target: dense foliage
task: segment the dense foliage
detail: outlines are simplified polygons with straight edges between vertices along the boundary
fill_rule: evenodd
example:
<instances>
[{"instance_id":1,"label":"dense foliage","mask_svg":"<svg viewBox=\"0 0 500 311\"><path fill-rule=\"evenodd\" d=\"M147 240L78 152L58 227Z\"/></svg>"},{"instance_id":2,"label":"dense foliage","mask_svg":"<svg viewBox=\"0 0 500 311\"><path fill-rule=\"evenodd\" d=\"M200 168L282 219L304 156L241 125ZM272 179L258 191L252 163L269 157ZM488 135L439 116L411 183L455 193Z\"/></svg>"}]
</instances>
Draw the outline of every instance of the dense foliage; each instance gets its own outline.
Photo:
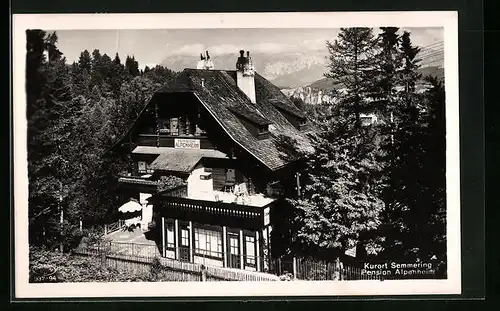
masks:
<instances>
[{"instance_id":1,"label":"dense foliage","mask_svg":"<svg viewBox=\"0 0 500 311\"><path fill-rule=\"evenodd\" d=\"M118 54L112 59L98 50L82 52L77 62L69 64L57 47L57 35L39 30L28 30L27 35L27 84L28 156L30 239L32 245L40 244L52 246L70 244L77 234L79 221L83 220L86 225L107 221L116 215L116 206L121 203L116 181L117 174L129 168L129 159L110 152L111 148L136 118L155 90L175 77L175 72L159 65L142 73L134 57L127 56L123 65Z\"/></svg>"},{"instance_id":2,"label":"dense foliage","mask_svg":"<svg viewBox=\"0 0 500 311\"><path fill-rule=\"evenodd\" d=\"M340 255L355 247L357 260L362 260L367 257L396 260L431 260L446 261L445 209L445 138L444 87L438 80L421 76L418 72L420 65L418 57L419 48L412 45L409 34L393 27L380 28L380 34L376 36L371 28L343 28L335 41L327 42L329 65L325 76L340 87L335 104L326 104L316 107L307 107L316 129L309 134L316 152L307 156L307 165L301 176L302 189L300 198L288 200L296 212L292 221L292 250L306 250L308 255L329 258ZM421 93L422 85L427 89ZM365 116L370 116L368 124ZM299 102L297 106L305 106Z\"/></svg>"},{"instance_id":3,"label":"dense foliage","mask_svg":"<svg viewBox=\"0 0 500 311\"><path fill-rule=\"evenodd\" d=\"M114 268L102 263L99 257L95 256L87 256L76 255L51 251L43 247L32 247L30 250L30 282L40 283L57 282L151 282L176 281L180 279L179 273L165 269L161 264L156 257L149 269L143 272L137 272ZM36 272L45 270L54 274L48 273L41 274Z\"/></svg>"}]
</instances>

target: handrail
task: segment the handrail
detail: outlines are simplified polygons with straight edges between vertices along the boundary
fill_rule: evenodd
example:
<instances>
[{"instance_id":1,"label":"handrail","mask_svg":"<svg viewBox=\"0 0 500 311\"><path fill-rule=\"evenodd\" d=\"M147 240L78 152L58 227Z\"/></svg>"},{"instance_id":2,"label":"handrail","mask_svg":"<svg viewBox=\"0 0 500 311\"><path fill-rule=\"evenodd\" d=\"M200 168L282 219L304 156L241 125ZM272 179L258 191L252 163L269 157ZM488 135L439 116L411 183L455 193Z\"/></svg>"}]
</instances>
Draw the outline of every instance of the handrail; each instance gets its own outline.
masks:
<instances>
[{"instance_id":1,"label":"handrail","mask_svg":"<svg viewBox=\"0 0 500 311\"><path fill-rule=\"evenodd\" d=\"M165 202L166 204L171 203L176 203L193 205L197 205L201 207L205 212L207 208L220 208L228 210L232 210L246 212L260 213L263 211L263 207L258 207L247 205L243 205L235 203L230 203L213 201L209 201L193 199L188 198L176 197L170 197L168 202Z\"/></svg>"}]
</instances>

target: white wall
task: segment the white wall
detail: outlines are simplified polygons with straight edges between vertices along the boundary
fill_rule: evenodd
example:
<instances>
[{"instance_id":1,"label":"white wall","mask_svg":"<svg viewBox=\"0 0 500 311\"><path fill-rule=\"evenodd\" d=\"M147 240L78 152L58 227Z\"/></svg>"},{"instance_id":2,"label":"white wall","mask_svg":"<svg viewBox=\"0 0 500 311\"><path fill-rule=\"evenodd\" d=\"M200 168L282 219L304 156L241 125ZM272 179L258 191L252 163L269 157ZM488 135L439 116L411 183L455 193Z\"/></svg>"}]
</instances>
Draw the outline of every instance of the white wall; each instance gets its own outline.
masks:
<instances>
[{"instance_id":1,"label":"white wall","mask_svg":"<svg viewBox=\"0 0 500 311\"><path fill-rule=\"evenodd\" d=\"M244 76L242 71L238 70L237 73L237 85L250 99L252 103L256 103L255 84L254 80L254 76Z\"/></svg>"},{"instance_id":2,"label":"white wall","mask_svg":"<svg viewBox=\"0 0 500 311\"><path fill-rule=\"evenodd\" d=\"M213 179L204 180L200 179L201 174L205 174L203 165L198 165L191 173L187 180L188 184L187 189L189 199L190 198L204 200L214 200L213 185Z\"/></svg>"},{"instance_id":3,"label":"white wall","mask_svg":"<svg viewBox=\"0 0 500 311\"><path fill-rule=\"evenodd\" d=\"M142 230L147 230L147 228L148 224L152 221L153 211L153 206L151 205L146 205L147 203L146 199L148 199L152 195L148 193L140 193L139 203L143 206L142 211L142 219L141 226Z\"/></svg>"}]
</instances>

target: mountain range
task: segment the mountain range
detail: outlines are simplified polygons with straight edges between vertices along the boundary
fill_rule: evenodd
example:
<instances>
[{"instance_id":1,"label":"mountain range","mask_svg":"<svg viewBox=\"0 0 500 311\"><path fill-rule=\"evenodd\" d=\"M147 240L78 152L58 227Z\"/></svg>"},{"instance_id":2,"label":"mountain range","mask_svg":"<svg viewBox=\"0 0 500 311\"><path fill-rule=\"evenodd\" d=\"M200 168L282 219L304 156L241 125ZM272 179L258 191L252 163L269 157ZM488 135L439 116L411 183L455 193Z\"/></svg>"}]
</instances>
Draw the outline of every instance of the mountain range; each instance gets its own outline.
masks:
<instances>
[{"instance_id":1,"label":"mountain range","mask_svg":"<svg viewBox=\"0 0 500 311\"><path fill-rule=\"evenodd\" d=\"M281 91L286 95L292 98L301 98L305 103L312 104L319 104L327 102L334 102L334 97L330 95L332 90L336 90L342 87L340 84L333 83L331 79L326 78L322 78L310 84L293 88L282 88ZM437 66L427 66L419 69L419 71L422 75L422 77L428 76L432 76L444 82L444 68Z\"/></svg>"},{"instance_id":2,"label":"mountain range","mask_svg":"<svg viewBox=\"0 0 500 311\"><path fill-rule=\"evenodd\" d=\"M251 57L257 72L276 85L282 88L295 88L300 86L307 85L322 78L326 68L326 60L324 52L314 54L308 53L308 54L297 52L286 52L284 53L250 53ZM185 68L195 68L200 56L176 55L171 55L164 60L159 64L179 72ZM221 69L234 70L238 54L236 50L234 54L224 54L211 57L214 63L215 69Z\"/></svg>"},{"instance_id":3,"label":"mountain range","mask_svg":"<svg viewBox=\"0 0 500 311\"><path fill-rule=\"evenodd\" d=\"M291 97L301 98L307 103L315 104L327 101L332 101L333 99L329 94L331 90L340 88L340 85L333 84L330 79L324 78L324 74L327 69L327 59L324 52L319 51L315 53L288 52L280 53L251 53L252 60L257 72L276 85L287 95ZM172 55L163 60L160 64L176 71L180 71L186 68L195 68L200 56L186 55ZM225 69L230 70L235 69L238 54L236 50L235 53L216 55L212 55L211 57L216 69ZM440 79L444 79L444 69L440 66L429 66L419 69L423 76L431 75Z\"/></svg>"}]
</instances>

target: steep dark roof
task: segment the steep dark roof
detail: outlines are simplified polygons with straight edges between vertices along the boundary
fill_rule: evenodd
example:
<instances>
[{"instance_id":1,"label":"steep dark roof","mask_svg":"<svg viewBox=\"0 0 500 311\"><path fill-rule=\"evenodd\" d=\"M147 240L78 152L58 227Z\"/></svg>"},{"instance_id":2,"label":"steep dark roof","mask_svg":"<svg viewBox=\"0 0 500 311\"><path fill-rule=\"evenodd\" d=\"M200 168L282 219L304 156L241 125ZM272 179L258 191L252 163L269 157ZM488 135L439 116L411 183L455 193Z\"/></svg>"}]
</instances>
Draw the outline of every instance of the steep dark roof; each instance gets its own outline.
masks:
<instances>
[{"instance_id":1,"label":"steep dark roof","mask_svg":"<svg viewBox=\"0 0 500 311\"><path fill-rule=\"evenodd\" d=\"M272 122L265 118L250 110L240 107L238 108L232 107L227 108L232 112L238 116L242 117L258 125L267 125L272 124Z\"/></svg>"},{"instance_id":2,"label":"steep dark roof","mask_svg":"<svg viewBox=\"0 0 500 311\"><path fill-rule=\"evenodd\" d=\"M190 69L186 69L178 75L176 80L160 89L156 93L188 92L193 93L232 139L244 149L272 170L279 169L295 159L290 159L289 155L282 154L276 143L277 137L283 135L294 138L297 142L298 147L306 148L310 150L311 146L304 132L294 127L280 111L277 107L302 118L306 117L278 88L257 73L255 75L256 103L252 103L245 93L238 88L236 78L236 71ZM251 119L258 124L270 124L270 137L266 139L259 139L252 135L239 119L237 113Z\"/></svg>"}]
</instances>

